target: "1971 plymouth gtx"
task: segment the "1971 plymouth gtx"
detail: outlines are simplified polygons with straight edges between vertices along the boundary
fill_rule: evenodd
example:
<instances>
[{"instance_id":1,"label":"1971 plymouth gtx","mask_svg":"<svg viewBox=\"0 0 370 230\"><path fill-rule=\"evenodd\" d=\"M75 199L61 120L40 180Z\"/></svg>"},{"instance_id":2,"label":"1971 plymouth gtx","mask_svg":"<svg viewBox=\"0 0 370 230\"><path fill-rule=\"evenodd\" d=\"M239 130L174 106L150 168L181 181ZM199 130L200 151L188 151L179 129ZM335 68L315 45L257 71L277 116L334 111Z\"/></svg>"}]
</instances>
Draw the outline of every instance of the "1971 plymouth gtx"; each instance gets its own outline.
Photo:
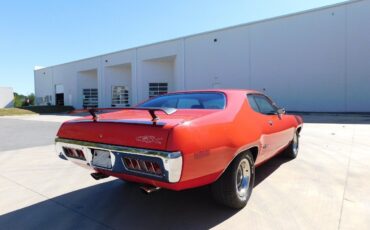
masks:
<instances>
[{"instance_id":1,"label":"1971 plymouth gtx","mask_svg":"<svg viewBox=\"0 0 370 230\"><path fill-rule=\"evenodd\" d=\"M284 109L278 108L270 98L259 92L246 90L203 90L171 93L153 98L134 107L119 109L101 114L99 109L90 109L91 116L64 122L57 133L56 144L57 152L61 158L69 160L79 165L93 170L92 176L97 179L113 176L125 181L143 184L142 189L149 193L162 188L174 190L182 190L211 184L211 190L216 201L233 208L242 208L247 204L253 188L256 167L279 153L284 153L287 157L294 158L298 155L298 140L303 122L299 116L285 114Z\"/></svg>"}]
</instances>

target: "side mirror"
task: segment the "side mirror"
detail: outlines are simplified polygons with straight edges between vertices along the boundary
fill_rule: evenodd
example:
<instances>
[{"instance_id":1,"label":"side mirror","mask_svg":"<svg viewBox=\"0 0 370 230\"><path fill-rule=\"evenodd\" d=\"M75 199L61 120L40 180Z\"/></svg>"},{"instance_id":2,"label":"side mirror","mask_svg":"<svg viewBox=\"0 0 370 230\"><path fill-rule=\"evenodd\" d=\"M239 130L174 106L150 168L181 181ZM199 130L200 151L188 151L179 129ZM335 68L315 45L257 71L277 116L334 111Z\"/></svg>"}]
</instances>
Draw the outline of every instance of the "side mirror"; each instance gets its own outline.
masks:
<instances>
[{"instance_id":1,"label":"side mirror","mask_svg":"<svg viewBox=\"0 0 370 230\"><path fill-rule=\"evenodd\" d=\"M277 113L279 115L286 114L286 112L285 108L278 108Z\"/></svg>"}]
</instances>

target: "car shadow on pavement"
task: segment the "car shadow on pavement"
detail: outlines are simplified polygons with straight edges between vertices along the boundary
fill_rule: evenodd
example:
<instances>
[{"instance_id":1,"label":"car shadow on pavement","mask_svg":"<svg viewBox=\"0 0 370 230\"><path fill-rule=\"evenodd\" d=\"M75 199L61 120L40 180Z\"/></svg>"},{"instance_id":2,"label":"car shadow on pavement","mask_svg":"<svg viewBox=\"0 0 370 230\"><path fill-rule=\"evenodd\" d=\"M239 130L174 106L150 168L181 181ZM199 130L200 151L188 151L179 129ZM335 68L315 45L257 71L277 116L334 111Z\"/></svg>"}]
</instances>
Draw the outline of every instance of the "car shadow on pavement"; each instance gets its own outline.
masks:
<instances>
[{"instance_id":1,"label":"car shadow on pavement","mask_svg":"<svg viewBox=\"0 0 370 230\"><path fill-rule=\"evenodd\" d=\"M0 229L119 229L208 229L217 225L234 215L238 211L228 209L213 202L208 186L179 192L164 190L148 195L142 193L137 185L128 184L117 179L112 181L89 187L68 193L0 216Z\"/></svg>"},{"instance_id":2,"label":"car shadow on pavement","mask_svg":"<svg viewBox=\"0 0 370 230\"><path fill-rule=\"evenodd\" d=\"M239 211L226 208L214 202L211 196L210 190L208 186L178 192L166 190L162 190L149 195L143 193L136 184L130 184L117 179L111 181L88 187L55 197L30 206L0 216L0 229L115 229L208 229L218 225L237 213ZM255 187L270 175L284 163L288 161L285 157L278 156L256 169L256 176Z\"/></svg>"},{"instance_id":3,"label":"car shadow on pavement","mask_svg":"<svg viewBox=\"0 0 370 230\"><path fill-rule=\"evenodd\" d=\"M258 185L274 172L282 165L292 160L292 159L285 157L281 154L274 157L255 169L255 180L254 187L258 186Z\"/></svg>"}]
</instances>

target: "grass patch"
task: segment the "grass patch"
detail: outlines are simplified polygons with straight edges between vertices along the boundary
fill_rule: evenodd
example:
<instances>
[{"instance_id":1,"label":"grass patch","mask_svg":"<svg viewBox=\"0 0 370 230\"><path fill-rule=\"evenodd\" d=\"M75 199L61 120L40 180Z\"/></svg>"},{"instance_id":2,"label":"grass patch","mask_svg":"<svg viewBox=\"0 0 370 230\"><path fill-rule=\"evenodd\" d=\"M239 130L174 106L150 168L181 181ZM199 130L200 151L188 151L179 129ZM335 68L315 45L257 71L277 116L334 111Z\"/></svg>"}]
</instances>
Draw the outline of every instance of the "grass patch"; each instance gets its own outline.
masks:
<instances>
[{"instance_id":1,"label":"grass patch","mask_svg":"<svg viewBox=\"0 0 370 230\"><path fill-rule=\"evenodd\" d=\"M33 111L17 108L3 108L5 109L0 109L0 116L4 116L21 115L29 115L36 114L38 113L32 112Z\"/></svg>"},{"instance_id":2,"label":"grass patch","mask_svg":"<svg viewBox=\"0 0 370 230\"><path fill-rule=\"evenodd\" d=\"M8 108L0 109L0 116L4 116L21 115L43 114L48 114L67 113L72 111L75 109L71 106L25 106L27 107L13 108Z\"/></svg>"}]
</instances>

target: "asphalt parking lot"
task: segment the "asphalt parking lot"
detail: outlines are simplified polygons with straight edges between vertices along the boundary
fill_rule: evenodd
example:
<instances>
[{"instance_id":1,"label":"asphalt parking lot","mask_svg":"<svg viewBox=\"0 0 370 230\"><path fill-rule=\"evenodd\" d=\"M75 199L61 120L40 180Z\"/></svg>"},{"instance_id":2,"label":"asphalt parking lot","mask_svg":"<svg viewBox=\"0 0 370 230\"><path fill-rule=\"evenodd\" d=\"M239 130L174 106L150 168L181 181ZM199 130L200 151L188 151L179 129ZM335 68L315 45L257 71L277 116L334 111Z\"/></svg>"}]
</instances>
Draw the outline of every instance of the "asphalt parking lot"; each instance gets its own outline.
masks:
<instances>
[{"instance_id":1,"label":"asphalt parking lot","mask_svg":"<svg viewBox=\"0 0 370 230\"><path fill-rule=\"evenodd\" d=\"M321 115L305 115L305 124L301 134L299 155L297 159L289 161L282 157L276 157L256 170L256 184L251 198L246 208L239 211L229 210L214 203L207 187L179 192L162 190L151 195L145 195L135 186L112 178L96 181L90 177L89 172L57 157L54 150L53 141L61 121L72 118L67 116L44 116L4 117L0 118L0 229L160 229L348 229L370 229L370 116L360 115L353 116Z\"/></svg>"}]
</instances>

